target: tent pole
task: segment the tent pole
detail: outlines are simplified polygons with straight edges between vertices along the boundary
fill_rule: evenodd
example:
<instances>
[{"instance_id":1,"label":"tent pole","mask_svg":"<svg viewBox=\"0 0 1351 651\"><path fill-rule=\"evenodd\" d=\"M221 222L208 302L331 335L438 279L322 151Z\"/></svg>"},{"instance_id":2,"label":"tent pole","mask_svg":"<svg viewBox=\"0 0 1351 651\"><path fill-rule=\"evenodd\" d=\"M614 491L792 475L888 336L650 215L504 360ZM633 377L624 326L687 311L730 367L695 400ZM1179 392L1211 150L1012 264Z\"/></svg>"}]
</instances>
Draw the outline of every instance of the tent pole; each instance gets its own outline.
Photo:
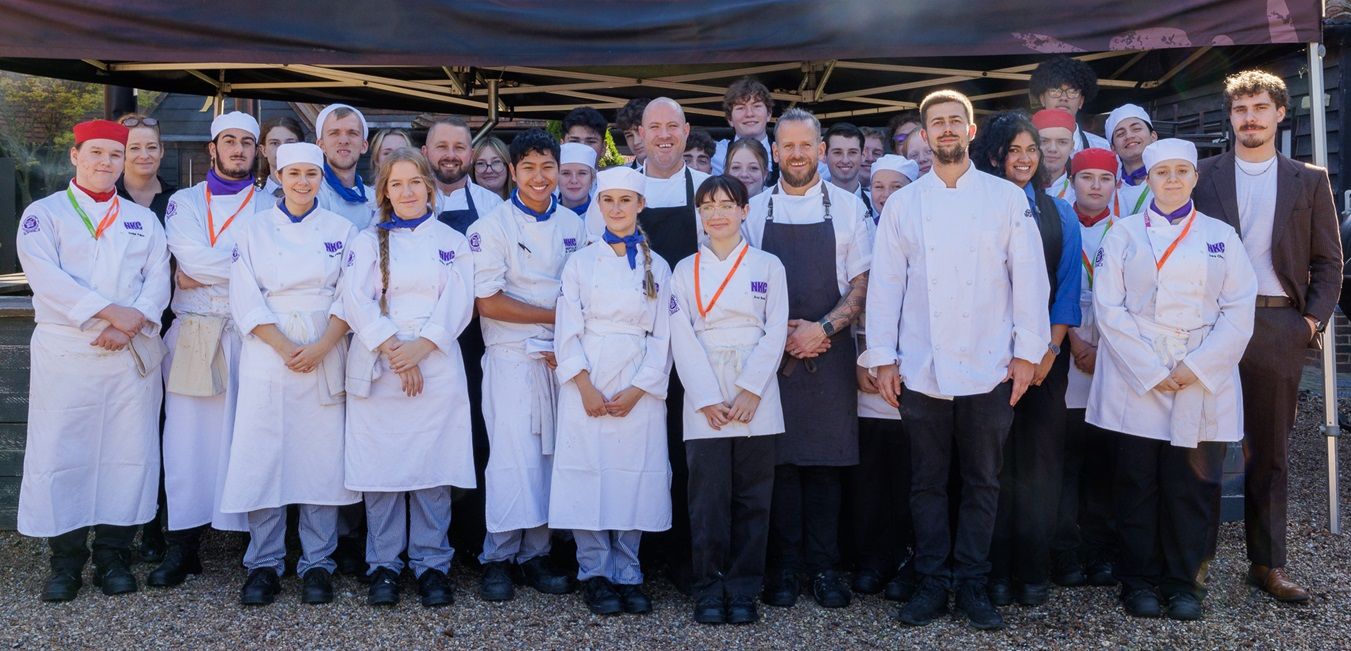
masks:
<instances>
[{"instance_id":1,"label":"tent pole","mask_svg":"<svg viewBox=\"0 0 1351 651\"><path fill-rule=\"evenodd\" d=\"M1340 433L1337 404L1337 371L1335 359L1335 341L1333 320L1329 320L1323 335L1322 366L1323 371L1324 417L1324 433L1326 438L1328 483L1329 531L1335 534L1340 533L1337 440ZM1324 102L1325 92L1322 43L1308 44L1310 83L1309 94L1314 163L1325 168L1328 164L1326 119Z\"/></svg>"}]
</instances>

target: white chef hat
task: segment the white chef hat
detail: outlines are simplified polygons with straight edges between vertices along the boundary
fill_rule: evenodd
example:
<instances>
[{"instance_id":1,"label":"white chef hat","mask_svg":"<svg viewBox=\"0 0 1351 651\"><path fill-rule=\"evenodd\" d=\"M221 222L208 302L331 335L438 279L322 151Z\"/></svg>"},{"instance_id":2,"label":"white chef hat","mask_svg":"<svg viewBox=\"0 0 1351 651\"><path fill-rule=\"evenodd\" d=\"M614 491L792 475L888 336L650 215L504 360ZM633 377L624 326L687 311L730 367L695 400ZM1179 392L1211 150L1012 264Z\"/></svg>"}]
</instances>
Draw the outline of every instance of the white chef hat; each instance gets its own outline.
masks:
<instances>
[{"instance_id":1,"label":"white chef hat","mask_svg":"<svg viewBox=\"0 0 1351 651\"><path fill-rule=\"evenodd\" d=\"M1143 153L1143 159L1146 169L1152 169L1156 164L1171 160L1183 160L1188 162L1195 168L1198 158L1196 146L1190 141L1174 138L1168 138L1155 141L1146 147Z\"/></svg>"},{"instance_id":2,"label":"white chef hat","mask_svg":"<svg viewBox=\"0 0 1351 651\"><path fill-rule=\"evenodd\" d=\"M597 156L595 150L590 147L580 143L571 142L562 144L560 150L560 166L572 163L580 163L586 165L594 170L596 168Z\"/></svg>"},{"instance_id":3,"label":"white chef hat","mask_svg":"<svg viewBox=\"0 0 1351 651\"><path fill-rule=\"evenodd\" d=\"M870 169L870 174L875 174L879 171L884 170L894 171L901 174L913 182L920 176L920 170L918 164L914 161L899 155L891 154L886 154L875 161Z\"/></svg>"},{"instance_id":4,"label":"white chef hat","mask_svg":"<svg viewBox=\"0 0 1351 651\"><path fill-rule=\"evenodd\" d=\"M234 111L217 116L213 119L210 129L210 138L214 141L220 133L230 129L238 129L246 131L257 140L260 134L259 124L254 117L246 113L238 111Z\"/></svg>"},{"instance_id":5,"label":"white chef hat","mask_svg":"<svg viewBox=\"0 0 1351 651\"><path fill-rule=\"evenodd\" d=\"M1105 134L1108 141L1112 140L1115 128L1118 124L1127 119L1134 118L1140 119L1152 128L1152 120L1146 111L1141 107L1135 104L1128 103L1118 107L1111 111L1106 119L1105 130Z\"/></svg>"},{"instance_id":6,"label":"white chef hat","mask_svg":"<svg viewBox=\"0 0 1351 651\"><path fill-rule=\"evenodd\" d=\"M642 196L645 192L645 174L626 166L619 166L600 171L597 175L597 194L610 190L630 190Z\"/></svg>"},{"instance_id":7,"label":"white chef hat","mask_svg":"<svg viewBox=\"0 0 1351 651\"><path fill-rule=\"evenodd\" d=\"M323 126L326 119L332 112L340 108L346 109L354 112L357 116L361 125L361 131L363 140L368 137L368 126L364 115L357 109L347 104L335 103L327 106L321 110L316 119L315 124L316 138L322 137L323 133Z\"/></svg>"},{"instance_id":8,"label":"white chef hat","mask_svg":"<svg viewBox=\"0 0 1351 651\"><path fill-rule=\"evenodd\" d=\"M323 170L324 155L322 151L316 144L301 142L283 144L278 147L276 155L278 171L292 164L311 164Z\"/></svg>"}]
</instances>

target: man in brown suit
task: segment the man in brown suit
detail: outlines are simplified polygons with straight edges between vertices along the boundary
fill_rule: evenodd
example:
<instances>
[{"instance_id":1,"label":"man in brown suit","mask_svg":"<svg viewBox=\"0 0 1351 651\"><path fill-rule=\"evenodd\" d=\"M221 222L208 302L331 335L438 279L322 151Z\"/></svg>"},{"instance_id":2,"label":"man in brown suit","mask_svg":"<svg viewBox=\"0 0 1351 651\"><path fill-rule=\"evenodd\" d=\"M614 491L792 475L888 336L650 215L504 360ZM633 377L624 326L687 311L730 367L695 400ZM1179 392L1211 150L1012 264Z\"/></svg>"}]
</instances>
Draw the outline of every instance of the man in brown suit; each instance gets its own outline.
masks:
<instances>
[{"instance_id":1,"label":"man in brown suit","mask_svg":"<svg viewBox=\"0 0 1351 651\"><path fill-rule=\"evenodd\" d=\"M1340 292L1342 263L1339 222L1326 169L1298 162L1276 152L1277 125L1285 118L1289 97L1283 80L1263 71L1243 71L1225 80L1224 100L1237 141L1234 151L1201 161L1194 198L1197 210L1231 224L1240 234L1260 282L1254 332L1239 366L1244 391L1245 525L1250 569L1247 580L1283 602L1306 602L1310 594L1286 574L1287 455L1289 434L1296 416L1298 386L1308 347L1318 347L1325 323L1331 318Z\"/></svg>"}]
</instances>

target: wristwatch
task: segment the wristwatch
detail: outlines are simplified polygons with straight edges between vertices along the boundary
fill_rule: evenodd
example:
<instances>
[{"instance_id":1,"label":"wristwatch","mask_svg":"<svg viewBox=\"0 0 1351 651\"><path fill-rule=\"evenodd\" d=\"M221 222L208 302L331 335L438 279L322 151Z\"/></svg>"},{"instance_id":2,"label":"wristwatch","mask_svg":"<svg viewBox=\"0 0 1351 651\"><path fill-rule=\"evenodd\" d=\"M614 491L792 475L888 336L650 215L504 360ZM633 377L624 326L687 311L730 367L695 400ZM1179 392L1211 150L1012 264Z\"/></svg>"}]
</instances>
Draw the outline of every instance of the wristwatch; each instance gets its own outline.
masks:
<instances>
[{"instance_id":1,"label":"wristwatch","mask_svg":"<svg viewBox=\"0 0 1351 651\"><path fill-rule=\"evenodd\" d=\"M1053 343L1048 344L1048 349L1054 356L1058 356L1061 352L1061 347Z\"/></svg>"},{"instance_id":2,"label":"wristwatch","mask_svg":"<svg viewBox=\"0 0 1351 651\"><path fill-rule=\"evenodd\" d=\"M827 337L833 336L836 332L836 328L834 327L832 322L828 319L822 319L819 323L823 329Z\"/></svg>"}]
</instances>

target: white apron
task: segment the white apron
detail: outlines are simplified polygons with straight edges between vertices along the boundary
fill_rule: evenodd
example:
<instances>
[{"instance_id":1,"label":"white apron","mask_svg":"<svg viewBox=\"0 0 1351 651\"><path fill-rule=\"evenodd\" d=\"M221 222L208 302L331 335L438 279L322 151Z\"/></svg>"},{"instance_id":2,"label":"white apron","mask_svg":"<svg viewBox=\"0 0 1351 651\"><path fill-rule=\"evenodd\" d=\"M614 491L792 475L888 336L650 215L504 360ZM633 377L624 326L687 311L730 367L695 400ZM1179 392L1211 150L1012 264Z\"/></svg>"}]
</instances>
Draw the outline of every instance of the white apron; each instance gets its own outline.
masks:
<instances>
[{"instance_id":1,"label":"white apron","mask_svg":"<svg viewBox=\"0 0 1351 651\"><path fill-rule=\"evenodd\" d=\"M1080 269L1081 281L1080 301L1081 313L1081 325L1073 329L1076 335L1087 343L1096 345L1099 341L1093 310L1093 274L1096 269L1092 266L1105 235L1120 217L1111 216L1090 228L1080 225L1081 243ZM1068 409L1086 409L1093 374L1082 372L1071 359L1068 375L1067 391L1065 401Z\"/></svg>"},{"instance_id":2,"label":"white apron","mask_svg":"<svg viewBox=\"0 0 1351 651\"><path fill-rule=\"evenodd\" d=\"M642 291L642 264L631 270L625 256L615 256L609 246L599 242L578 253L567 264L557 326L560 382L566 373L564 360L583 358L592 383L607 399L639 381L640 373L659 376L660 387L650 386L625 418L587 416L572 372L559 390L558 435L553 464L549 525L555 529L663 531L671 527L670 470L666 434L665 382L669 377L669 272L654 252L653 275L662 288L657 299L648 298ZM649 373L654 364L662 368L659 374ZM648 358L653 355L665 358L659 361Z\"/></svg>"},{"instance_id":3,"label":"white apron","mask_svg":"<svg viewBox=\"0 0 1351 651\"><path fill-rule=\"evenodd\" d=\"M483 413L489 440L490 455L485 471L486 526L489 532L504 532L537 527L547 523L550 499L550 482L555 440L555 420L558 385L552 372L538 352L532 353L524 346L518 347L502 344L488 346L483 361Z\"/></svg>"}]
</instances>

